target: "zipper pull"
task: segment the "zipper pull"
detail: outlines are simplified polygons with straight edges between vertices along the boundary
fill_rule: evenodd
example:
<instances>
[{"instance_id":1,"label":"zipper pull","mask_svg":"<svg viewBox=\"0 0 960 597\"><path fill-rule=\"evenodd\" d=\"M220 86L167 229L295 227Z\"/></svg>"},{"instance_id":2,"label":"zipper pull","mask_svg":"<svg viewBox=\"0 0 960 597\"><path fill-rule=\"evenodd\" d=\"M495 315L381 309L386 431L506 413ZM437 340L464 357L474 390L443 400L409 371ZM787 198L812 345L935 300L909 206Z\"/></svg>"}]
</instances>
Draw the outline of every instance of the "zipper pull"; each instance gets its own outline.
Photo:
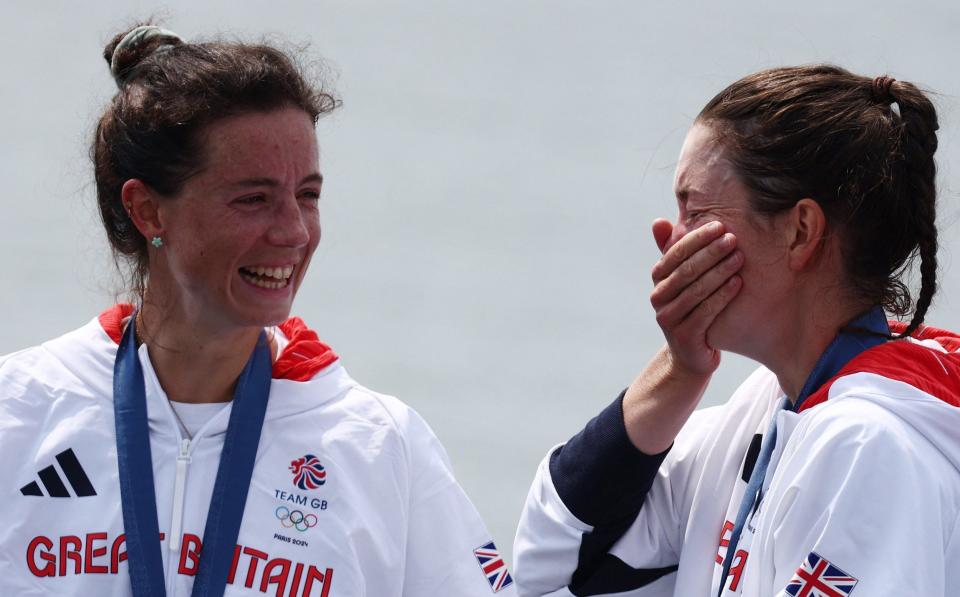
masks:
<instances>
[{"instance_id":1,"label":"zipper pull","mask_svg":"<svg viewBox=\"0 0 960 597\"><path fill-rule=\"evenodd\" d=\"M173 507L169 547L171 551L179 551L181 546L182 532L182 521L184 508L185 484L188 465L192 461L189 451L191 443L191 439L182 439L180 446L180 450L177 457Z\"/></svg>"}]
</instances>

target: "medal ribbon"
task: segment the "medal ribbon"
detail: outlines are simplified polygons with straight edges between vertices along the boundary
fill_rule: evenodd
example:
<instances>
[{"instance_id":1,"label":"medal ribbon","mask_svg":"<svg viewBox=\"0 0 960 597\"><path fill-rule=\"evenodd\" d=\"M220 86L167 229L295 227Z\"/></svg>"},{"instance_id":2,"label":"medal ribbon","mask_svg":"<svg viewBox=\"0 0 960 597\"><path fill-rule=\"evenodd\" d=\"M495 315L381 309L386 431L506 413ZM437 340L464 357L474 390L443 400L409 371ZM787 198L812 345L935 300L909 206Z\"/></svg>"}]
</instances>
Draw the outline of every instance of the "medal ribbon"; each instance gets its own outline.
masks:
<instances>
[{"instance_id":1,"label":"medal ribbon","mask_svg":"<svg viewBox=\"0 0 960 597\"><path fill-rule=\"evenodd\" d=\"M129 574L134 597L166 597L165 588L143 373L137 350L134 313L120 343L114 367L114 403L118 465ZM262 331L255 348L239 377L206 521L199 564L192 591L192 597L219 597L223 595L234 554L256 456L270 390L272 361L266 335Z\"/></svg>"}]
</instances>

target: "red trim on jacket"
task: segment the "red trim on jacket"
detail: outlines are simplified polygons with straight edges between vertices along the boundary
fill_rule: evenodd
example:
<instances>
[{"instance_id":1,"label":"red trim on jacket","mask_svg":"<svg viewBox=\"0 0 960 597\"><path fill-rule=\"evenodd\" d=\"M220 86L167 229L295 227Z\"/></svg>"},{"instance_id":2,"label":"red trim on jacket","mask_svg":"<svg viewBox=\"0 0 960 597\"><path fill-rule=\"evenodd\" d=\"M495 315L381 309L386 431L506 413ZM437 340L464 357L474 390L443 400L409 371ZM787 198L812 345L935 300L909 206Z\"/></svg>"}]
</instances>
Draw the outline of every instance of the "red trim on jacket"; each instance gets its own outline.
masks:
<instances>
[{"instance_id":1,"label":"red trim on jacket","mask_svg":"<svg viewBox=\"0 0 960 597\"><path fill-rule=\"evenodd\" d=\"M298 317L292 317L278 326L289 342L273 364L272 377L276 379L285 379L295 381L307 381L339 358L330 347L320 341L316 333L312 330ZM121 303L107 309L98 316L98 320L107 335L118 345L121 341L126 321L134 311L134 305Z\"/></svg>"},{"instance_id":2,"label":"red trim on jacket","mask_svg":"<svg viewBox=\"0 0 960 597\"><path fill-rule=\"evenodd\" d=\"M338 357L329 346L320 341L316 333L308 327L300 317L292 317L279 325L280 330L288 338L289 342L273 364L273 377L279 379L286 379L296 381L307 381L311 379L320 371L336 361Z\"/></svg>"},{"instance_id":3,"label":"red trim on jacket","mask_svg":"<svg viewBox=\"0 0 960 597\"><path fill-rule=\"evenodd\" d=\"M805 400L798 412L802 412L825 402L832 384L841 377L861 372L875 373L889 379L904 382L949 404L960 407L960 388L955 380L960 379L960 337L952 332L928 326L923 326L910 336L920 340L934 340L949 352L945 353L906 341L890 341L865 351L853 359L819 389ZM903 322L889 322L891 333L901 334L907 327Z\"/></svg>"},{"instance_id":4,"label":"red trim on jacket","mask_svg":"<svg viewBox=\"0 0 960 597\"><path fill-rule=\"evenodd\" d=\"M103 311L98 317L99 322L101 326L114 343L119 345L121 341L126 320L132 315L134 308L133 304L120 303Z\"/></svg>"}]
</instances>

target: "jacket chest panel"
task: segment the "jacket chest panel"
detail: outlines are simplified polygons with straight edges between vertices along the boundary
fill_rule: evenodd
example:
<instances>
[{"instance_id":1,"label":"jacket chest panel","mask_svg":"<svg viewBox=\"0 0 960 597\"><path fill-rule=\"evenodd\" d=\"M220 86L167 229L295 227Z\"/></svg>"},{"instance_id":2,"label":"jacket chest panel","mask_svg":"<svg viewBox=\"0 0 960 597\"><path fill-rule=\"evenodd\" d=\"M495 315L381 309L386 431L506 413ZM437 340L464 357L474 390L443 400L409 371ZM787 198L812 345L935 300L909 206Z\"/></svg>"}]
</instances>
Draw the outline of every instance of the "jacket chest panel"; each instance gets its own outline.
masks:
<instances>
[{"instance_id":1,"label":"jacket chest panel","mask_svg":"<svg viewBox=\"0 0 960 597\"><path fill-rule=\"evenodd\" d=\"M406 536L406 491L400 459L379 454L383 446L374 446L375 454L344 442L294 441L281 438L262 442L249 491L226 594L335 595L361 595L366 592L365 571L393 572L401 585ZM127 595L126 583L117 583L117 576L127 577L126 547L115 448L103 448L100 432L73 434L64 445L50 446L18 467L17 481L33 482L34 477L44 496L15 495L6 516L4 560L50 593ZM166 577L174 583L173 595L188 595L199 564L207 510L217 470L222 441L201 438L194 447L186 473L179 541L171 542L174 525L178 450L174 438L158 438L152 444L161 550ZM80 497L65 476L67 469L57 463L53 467L67 488L69 497L51 497L38 473L51 465L47 461L70 447L78 458L97 494Z\"/></svg>"}]
</instances>

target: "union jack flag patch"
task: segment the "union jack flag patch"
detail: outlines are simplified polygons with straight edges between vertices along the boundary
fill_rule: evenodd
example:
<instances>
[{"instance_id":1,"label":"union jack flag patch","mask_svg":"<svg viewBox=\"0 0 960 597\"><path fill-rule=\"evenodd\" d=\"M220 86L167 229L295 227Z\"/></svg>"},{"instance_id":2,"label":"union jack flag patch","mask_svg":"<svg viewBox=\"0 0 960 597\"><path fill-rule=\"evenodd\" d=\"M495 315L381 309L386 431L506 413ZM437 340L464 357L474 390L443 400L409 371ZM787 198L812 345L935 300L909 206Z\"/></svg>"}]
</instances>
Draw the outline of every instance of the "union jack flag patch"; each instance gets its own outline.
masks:
<instances>
[{"instance_id":1,"label":"union jack flag patch","mask_svg":"<svg viewBox=\"0 0 960 597\"><path fill-rule=\"evenodd\" d=\"M845 597L851 594L856 585L858 580L837 567L815 552L811 552L789 582L781 595L793 597Z\"/></svg>"},{"instance_id":2,"label":"union jack flag patch","mask_svg":"<svg viewBox=\"0 0 960 597\"><path fill-rule=\"evenodd\" d=\"M506 566L493 542L490 542L485 545L474 550L474 554L478 561L479 565L491 587L492 591L495 593L512 584L513 582Z\"/></svg>"}]
</instances>

